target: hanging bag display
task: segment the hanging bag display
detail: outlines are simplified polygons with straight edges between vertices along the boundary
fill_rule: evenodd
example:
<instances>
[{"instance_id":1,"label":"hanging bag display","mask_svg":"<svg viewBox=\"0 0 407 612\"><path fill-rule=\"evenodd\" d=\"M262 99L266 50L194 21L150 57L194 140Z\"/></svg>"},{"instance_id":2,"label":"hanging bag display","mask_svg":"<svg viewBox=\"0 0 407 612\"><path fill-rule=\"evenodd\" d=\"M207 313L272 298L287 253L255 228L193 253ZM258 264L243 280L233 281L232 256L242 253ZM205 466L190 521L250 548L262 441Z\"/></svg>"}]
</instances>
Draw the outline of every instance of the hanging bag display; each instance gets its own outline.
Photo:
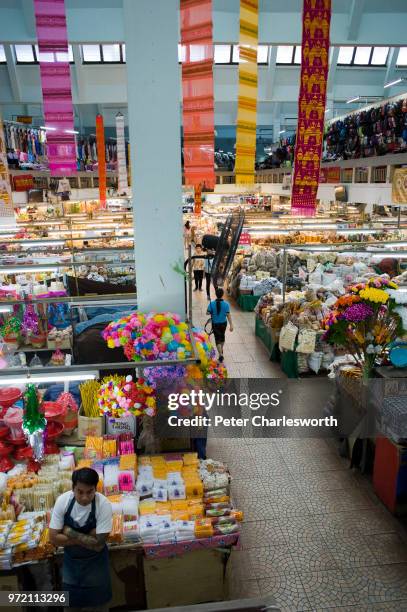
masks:
<instances>
[{"instance_id":1,"label":"hanging bag display","mask_svg":"<svg viewBox=\"0 0 407 612\"><path fill-rule=\"evenodd\" d=\"M283 326L280 333L279 342L279 346L280 350L285 350L294 351L295 343L298 331L298 327L293 324L292 322L288 322L287 324Z\"/></svg>"}]
</instances>

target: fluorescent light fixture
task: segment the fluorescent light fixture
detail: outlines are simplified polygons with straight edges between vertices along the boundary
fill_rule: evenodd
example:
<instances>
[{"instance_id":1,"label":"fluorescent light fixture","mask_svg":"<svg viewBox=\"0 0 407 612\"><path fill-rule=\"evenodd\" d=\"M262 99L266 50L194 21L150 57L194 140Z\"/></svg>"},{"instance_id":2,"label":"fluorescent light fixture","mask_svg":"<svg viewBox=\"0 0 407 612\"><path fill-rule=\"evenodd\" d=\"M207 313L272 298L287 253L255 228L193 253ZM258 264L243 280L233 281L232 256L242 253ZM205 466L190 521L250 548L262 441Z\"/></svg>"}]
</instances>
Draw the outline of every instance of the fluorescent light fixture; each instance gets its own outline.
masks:
<instances>
[{"instance_id":1,"label":"fluorescent light fixture","mask_svg":"<svg viewBox=\"0 0 407 612\"><path fill-rule=\"evenodd\" d=\"M325 112L326 113L330 112L332 110L330 109L326 109Z\"/></svg>"},{"instance_id":2,"label":"fluorescent light fixture","mask_svg":"<svg viewBox=\"0 0 407 612\"><path fill-rule=\"evenodd\" d=\"M79 134L79 131L73 130L65 130L65 133L70 134Z\"/></svg>"},{"instance_id":3,"label":"fluorescent light fixture","mask_svg":"<svg viewBox=\"0 0 407 612\"><path fill-rule=\"evenodd\" d=\"M13 310L13 308L14 307L2 304L0 306L0 313L11 313Z\"/></svg>"},{"instance_id":4,"label":"fluorescent light fixture","mask_svg":"<svg viewBox=\"0 0 407 612\"><path fill-rule=\"evenodd\" d=\"M36 241L32 241L26 240L28 241L19 241L20 244L29 248L31 247L44 246L63 246L65 245L65 241L61 240L41 241L41 240Z\"/></svg>"},{"instance_id":5,"label":"fluorescent light fixture","mask_svg":"<svg viewBox=\"0 0 407 612\"><path fill-rule=\"evenodd\" d=\"M46 131L56 131L57 129L57 128L49 126L40 126L40 129L42 129Z\"/></svg>"},{"instance_id":6,"label":"fluorescent light fixture","mask_svg":"<svg viewBox=\"0 0 407 612\"><path fill-rule=\"evenodd\" d=\"M407 242L394 242L390 243L387 243L383 245L383 246L387 248L402 247L407 247Z\"/></svg>"},{"instance_id":7,"label":"fluorescent light fixture","mask_svg":"<svg viewBox=\"0 0 407 612\"><path fill-rule=\"evenodd\" d=\"M280 129L279 134L285 133L286 130L281 130Z\"/></svg>"},{"instance_id":8,"label":"fluorescent light fixture","mask_svg":"<svg viewBox=\"0 0 407 612\"><path fill-rule=\"evenodd\" d=\"M402 78L399 78L395 80L388 83L383 86L384 88L388 88L399 83L403 82L406 79Z\"/></svg>"},{"instance_id":9,"label":"fluorescent light fixture","mask_svg":"<svg viewBox=\"0 0 407 612\"><path fill-rule=\"evenodd\" d=\"M0 267L0 275L11 274L31 273L42 272L50 272L54 271L59 267L69 267L69 263L65 264L56 264L51 267L50 265L33 265L29 267L19 266L14 266L10 267L8 266Z\"/></svg>"},{"instance_id":10,"label":"fluorescent light fixture","mask_svg":"<svg viewBox=\"0 0 407 612\"><path fill-rule=\"evenodd\" d=\"M347 104L358 101L359 99L360 101L360 96L356 96L356 97L350 99L346 102Z\"/></svg>"},{"instance_id":11,"label":"fluorescent light fixture","mask_svg":"<svg viewBox=\"0 0 407 612\"><path fill-rule=\"evenodd\" d=\"M41 383L47 383L71 381L82 381L96 379L100 374L96 371L87 371L89 372L67 373L46 373L42 374L12 375L4 377L0 375L0 386L8 386L18 384Z\"/></svg>"}]
</instances>

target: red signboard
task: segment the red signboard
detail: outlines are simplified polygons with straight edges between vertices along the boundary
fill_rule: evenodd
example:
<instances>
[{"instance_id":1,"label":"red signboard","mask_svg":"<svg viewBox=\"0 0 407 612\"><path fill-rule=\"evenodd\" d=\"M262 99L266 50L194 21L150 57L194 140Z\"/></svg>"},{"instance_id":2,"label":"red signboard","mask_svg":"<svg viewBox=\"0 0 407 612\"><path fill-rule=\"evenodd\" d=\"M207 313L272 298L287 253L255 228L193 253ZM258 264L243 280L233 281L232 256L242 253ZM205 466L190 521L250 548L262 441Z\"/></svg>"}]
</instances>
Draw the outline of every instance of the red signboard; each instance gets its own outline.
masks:
<instances>
[{"instance_id":1,"label":"red signboard","mask_svg":"<svg viewBox=\"0 0 407 612\"><path fill-rule=\"evenodd\" d=\"M14 191L19 192L30 191L28 190L34 189L34 182L32 174L23 174L25 175L13 176L13 187Z\"/></svg>"},{"instance_id":2,"label":"red signboard","mask_svg":"<svg viewBox=\"0 0 407 612\"><path fill-rule=\"evenodd\" d=\"M320 168L320 174L319 183L339 183L341 179L340 174L340 167L330 167L326 168Z\"/></svg>"},{"instance_id":3,"label":"red signboard","mask_svg":"<svg viewBox=\"0 0 407 612\"><path fill-rule=\"evenodd\" d=\"M242 233L239 240L239 244L241 245L250 246L251 244L251 235L247 232L242 232Z\"/></svg>"}]
</instances>

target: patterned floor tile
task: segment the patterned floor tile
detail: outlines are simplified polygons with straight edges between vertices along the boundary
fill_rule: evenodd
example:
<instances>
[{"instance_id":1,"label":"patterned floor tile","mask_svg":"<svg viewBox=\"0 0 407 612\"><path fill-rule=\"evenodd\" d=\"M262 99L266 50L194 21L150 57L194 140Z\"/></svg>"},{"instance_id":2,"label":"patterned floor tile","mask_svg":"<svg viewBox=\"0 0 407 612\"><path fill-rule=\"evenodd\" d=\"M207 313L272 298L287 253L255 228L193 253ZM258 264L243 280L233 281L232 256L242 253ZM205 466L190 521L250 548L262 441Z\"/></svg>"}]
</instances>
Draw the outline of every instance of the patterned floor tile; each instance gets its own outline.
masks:
<instances>
[{"instance_id":1,"label":"patterned floor tile","mask_svg":"<svg viewBox=\"0 0 407 612\"><path fill-rule=\"evenodd\" d=\"M322 472L317 472L298 474L292 474L293 478L300 490L311 492L351 489L362 489L362 488L349 471L337 470L336 471Z\"/></svg>"},{"instance_id":2,"label":"patterned floor tile","mask_svg":"<svg viewBox=\"0 0 407 612\"><path fill-rule=\"evenodd\" d=\"M327 536L324 538L327 546L338 567L342 568L370 566L379 564L368 545L366 538L359 535L347 536L349 537Z\"/></svg>"},{"instance_id":3,"label":"patterned floor tile","mask_svg":"<svg viewBox=\"0 0 407 612\"><path fill-rule=\"evenodd\" d=\"M260 521L241 524L241 543L243 551L253 548L262 548L266 546L277 545L282 545L286 544L286 534L282 527L274 520L270 520L266 521Z\"/></svg>"},{"instance_id":4,"label":"patterned floor tile","mask_svg":"<svg viewBox=\"0 0 407 612\"><path fill-rule=\"evenodd\" d=\"M398 563L407 562L407 548L406 544L397 533L387 533L383 534L377 534L366 536L368 544L378 564Z\"/></svg>"},{"instance_id":5,"label":"patterned floor tile","mask_svg":"<svg viewBox=\"0 0 407 612\"><path fill-rule=\"evenodd\" d=\"M343 491L320 491L315 493L311 492L309 494L303 493L305 499L309 510L312 514L347 511L358 509L368 509L375 506L372 501L365 491L357 490L352 491L348 490Z\"/></svg>"},{"instance_id":6,"label":"patterned floor tile","mask_svg":"<svg viewBox=\"0 0 407 612\"><path fill-rule=\"evenodd\" d=\"M299 516L281 517L273 520L274 524L283 532L287 544L293 544L307 542L323 541L323 539L317 524L311 516L306 515L304 516Z\"/></svg>"},{"instance_id":7,"label":"patterned floor tile","mask_svg":"<svg viewBox=\"0 0 407 612\"><path fill-rule=\"evenodd\" d=\"M282 612L299 612L312 610L312 606L307 596L300 578L298 574L281 574L258 580L261 593L263 597L271 596L276 602Z\"/></svg>"},{"instance_id":8,"label":"patterned floor tile","mask_svg":"<svg viewBox=\"0 0 407 612\"><path fill-rule=\"evenodd\" d=\"M353 511L349 512L341 512L325 514L316 514L312 516L317 525L319 530L323 537L327 536L330 537L343 537L360 535L359 522L359 511Z\"/></svg>"},{"instance_id":9,"label":"patterned floor tile","mask_svg":"<svg viewBox=\"0 0 407 612\"><path fill-rule=\"evenodd\" d=\"M398 564L380 565L376 566L361 568L354 570L355 574L361 577L367 583L368 591L368 600L370 603L389 602L400 600L407 599L407 563L400 563Z\"/></svg>"},{"instance_id":10,"label":"patterned floor tile","mask_svg":"<svg viewBox=\"0 0 407 612\"><path fill-rule=\"evenodd\" d=\"M276 458L268 460L266 456L262 461L257 461L256 464L257 471L260 478L265 479L269 478L272 474L288 474L287 464L281 459Z\"/></svg>"},{"instance_id":11,"label":"patterned floor tile","mask_svg":"<svg viewBox=\"0 0 407 612\"><path fill-rule=\"evenodd\" d=\"M249 478L259 478L259 475L257 469L256 463L252 460L248 460L239 464L238 469L231 469L230 467L230 472L232 477L232 481L238 481L245 480Z\"/></svg>"},{"instance_id":12,"label":"patterned floor tile","mask_svg":"<svg viewBox=\"0 0 407 612\"><path fill-rule=\"evenodd\" d=\"M316 540L312 542L299 541L294 544L289 545L288 549L293 559L295 567L299 572L308 571L316 571L332 569L337 569L338 566L335 559L327 545L322 541Z\"/></svg>"},{"instance_id":13,"label":"patterned floor tile","mask_svg":"<svg viewBox=\"0 0 407 612\"><path fill-rule=\"evenodd\" d=\"M299 494L293 493L286 493L277 495L271 499L273 511L276 518L282 517L301 516L308 516L310 513L307 503L303 500Z\"/></svg>"},{"instance_id":14,"label":"patterned floor tile","mask_svg":"<svg viewBox=\"0 0 407 612\"><path fill-rule=\"evenodd\" d=\"M244 511L244 522L250 522L262 520L269 520L274 518L275 516L271 503L271 501L268 497L264 497L254 500L253 498L247 499L240 505L239 509Z\"/></svg>"},{"instance_id":15,"label":"patterned floor tile","mask_svg":"<svg viewBox=\"0 0 407 612\"><path fill-rule=\"evenodd\" d=\"M277 574L296 573L296 568L292 556L286 545L271 545L271 546L247 550L246 553L250 574L257 579L266 578Z\"/></svg>"},{"instance_id":16,"label":"patterned floor tile","mask_svg":"<svg viewBox=\"0 0 407 612\"><path fill-rule=\"evenodd\" d=\"M263 474L261 479L265 490L271 497L287 494L299 494L300 491L291 475L288 473L284 474L273 474L265 478Z\"/></svg>"},{"instance_id":17,"label":"patterned floor tile","mask_svg":"<svg viewBox=\"0 0 407 612\"><path fill-rule=\"evenodd\" d=\"M231 492L234 499L250 497L254 498L263 497L267 495L267 493L264 487L262 480L258 478L253 478L249 479L244 479L232 482L231 488Z\"/></svg>"},{"instance_id":18,"label":"patterned floor tile","mask_svg":"<svg viewBox=\"0 0 407 612\"><path fill-rule=\"evenodd\" d=\"M368 600L368 580L353 570L328 570L318 572L306 573L300 574L304 589L313 609L347 606L356 606L359 610L359 604L365 604Z\"/></svg>"},{"instance_id":19,"label":"patterned floor tile","mask_svg":"<svg viewBox=\"0 0 407 612\"><path fill-rule=\"evenodd\" d=\"M367 535L370 534L377 534L391 532L395 531L400 528L400 524L396 520L389 512L382 507L381 506L368 509L362 509L356 514L355 518L359 532Z\"/></svg>"},{"instance_id":20,"label":"patterned floor tile","mask_svg":"<svg viewBox=\"0 0 407 612\"><path fill-rule=\"evenodd\" d=\"M347 470L349 466L340 459L332 455L328 454L320 458L316 457L306 457L308 458L301 457L294 461L287 460L283 457L290 472L294 474L299 474L311 472L327 472L341 470Z\"/></svg>"}]
</instances>

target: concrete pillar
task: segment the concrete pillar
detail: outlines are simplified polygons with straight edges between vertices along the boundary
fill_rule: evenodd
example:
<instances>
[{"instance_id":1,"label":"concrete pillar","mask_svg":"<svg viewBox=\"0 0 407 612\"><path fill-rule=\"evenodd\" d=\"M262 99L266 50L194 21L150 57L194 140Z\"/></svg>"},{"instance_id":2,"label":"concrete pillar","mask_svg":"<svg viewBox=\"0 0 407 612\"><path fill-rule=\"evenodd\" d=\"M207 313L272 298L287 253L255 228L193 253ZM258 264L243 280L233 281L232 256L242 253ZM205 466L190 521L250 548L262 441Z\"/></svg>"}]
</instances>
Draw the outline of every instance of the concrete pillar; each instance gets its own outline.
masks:
<instances>
[{"instance_id":1,"label":"concrete pillar","mask_svg":"<svg viewBox=\"0 0 407 612\"><path fill-rule=\"evenodd\" d=\"M132 188L135 231L135 249L138 304L140 310L172 311L184 315L184 277L174 270L174 266L183 264L181 147L180 138L180 72L178 62L179 20L179 0L123 0L128 98L129 136L130 140Z\"/></svg>"}]
</instances>

